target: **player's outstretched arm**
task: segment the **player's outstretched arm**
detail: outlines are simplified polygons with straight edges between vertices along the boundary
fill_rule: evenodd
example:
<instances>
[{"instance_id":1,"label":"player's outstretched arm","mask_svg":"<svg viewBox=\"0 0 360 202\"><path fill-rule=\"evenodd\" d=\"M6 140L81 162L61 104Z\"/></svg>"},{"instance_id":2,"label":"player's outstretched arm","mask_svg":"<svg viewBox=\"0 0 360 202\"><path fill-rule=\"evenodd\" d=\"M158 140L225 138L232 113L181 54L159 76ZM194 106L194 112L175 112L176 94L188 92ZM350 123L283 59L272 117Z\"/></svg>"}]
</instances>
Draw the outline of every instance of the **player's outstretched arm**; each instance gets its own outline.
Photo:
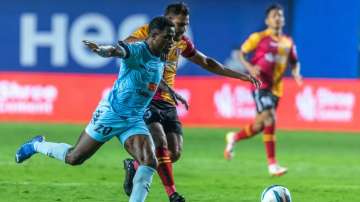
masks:
<instances>
[{"instance_id":1,"label":"player's outstretched arm","mask_svg":"<svg viewBox=\"0 0 360 202\"><path fill-rule=\"evenodd\" d=\"M194 56L187 58L194 63L197 64L208 71L220 75L234 78L243 80L244 81L248 81L252 83L257 87L261 86L261 81L254 77L248 74L237 72L227 68L219 62L212 58L208 57L199 51L197 50Z\"/></svg>"},{"instance_id":2,"label":"player's outstretched arm","mask_svg":"<svg viewBox=\"0 0 360 202\"><path fill-rule=\"evenodd\" d=\"M83 40L83 43L92 51L100 56L105 57L118 57L122 58L126 57L127 53L124 47L123 47L119 45L115 46L109 45L99 45L94 42L89 41L87 40Z\"/></svg>"}]
</instances>

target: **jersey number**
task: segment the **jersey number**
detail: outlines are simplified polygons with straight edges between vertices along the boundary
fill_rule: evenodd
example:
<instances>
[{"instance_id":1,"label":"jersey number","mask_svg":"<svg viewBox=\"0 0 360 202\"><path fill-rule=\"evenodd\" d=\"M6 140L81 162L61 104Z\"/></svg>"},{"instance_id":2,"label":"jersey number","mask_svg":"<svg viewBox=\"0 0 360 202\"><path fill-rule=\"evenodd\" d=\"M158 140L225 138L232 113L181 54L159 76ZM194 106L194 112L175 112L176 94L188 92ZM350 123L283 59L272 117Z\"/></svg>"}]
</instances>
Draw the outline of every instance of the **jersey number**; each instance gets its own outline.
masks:
<instances>
[{"instance_id":1,"label":"jersey number","mask_svg":"<svg viewBox=\"0 0 360 202\"><path fill-rule=\"evenodd\" d=\"M110 134L111 130L112 132L112 127L106 127L102 125L97 125L99 126L96 126L94 130L99 133L100 133L105 136L109 134Z\"/></svg>"}]
</instances>

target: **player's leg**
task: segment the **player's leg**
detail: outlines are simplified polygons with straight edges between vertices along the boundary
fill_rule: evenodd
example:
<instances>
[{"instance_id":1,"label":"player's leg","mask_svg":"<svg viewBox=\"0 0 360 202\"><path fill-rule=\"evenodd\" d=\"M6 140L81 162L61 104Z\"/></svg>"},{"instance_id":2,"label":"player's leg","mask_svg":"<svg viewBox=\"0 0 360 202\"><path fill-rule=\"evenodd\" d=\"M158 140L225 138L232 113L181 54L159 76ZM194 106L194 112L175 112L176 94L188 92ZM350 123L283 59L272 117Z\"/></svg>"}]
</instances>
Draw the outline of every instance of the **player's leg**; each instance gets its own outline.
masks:
<instances>
[{"instance_id":1,"label":"player's leg","mask_svg":"<svg viewBox=\"0 0 360 202\"><path fill-rule=\"evenodd\" d=\"M237 142L250 138L261 132L264 128L264 121L267 117L267 115L261 112L267 108L268 103L264 103L265 100L260 99L264 96L264 92L260 90L257 90L253 92L253 97L255 102L257 114L256 115L255 120L253 123L246 125L243 129L238 132L234 132L232 131L228 133L225 135L226 145L224 151L224 158L228 160L232 159L234 155L234 147Z\"/></svg>"},{"instance_id":2,"label":"player's leg","mask_svg":"<svg viewBox=\"0 0 360 202\"><path fill-rule=\"evenodd\" d=\"M78 165L82 163L98 150L103 143L96 141L89 136L84 130L79 138L77 144L73 147L70 145L65 143L61 143L47 142L43 136L38 136L29 141L21 146L18 150L16 154L16 162L20 163L29 158L36 153L41 153L50 157L63 161L68 164L73 165Z\"/></svg>"},{"instance_id":3,"label":"player's leg","mask_svg":"<svg viewBox=\"0 0 360 202\"><path fill-rule=\"evenodd\" d=\"M276 159L276 140L275 136L276 124L276 116L275 109L270 109L272 110L267 110L268 114L267 112L268 117L267 118L264 122L263 140L264 142L268 165L269 174L273 176L280 176L286 173L287 172L287 168L279 166Z\"/></svg>"},{"instance_id":4,"label":"player's leg","mask_svg":"<svg viewBox=\"0 0 360 202\"><path fill-rule=\"evenodd\" d=\"M266 154L267 156L267 160L269 165L274 164L276 163L275 154L275 111L274 109L270 109L262 112L265 116L264 125L263 137L263 141L265 145Z\"/></svg>"},{"instance_id":5,"label":"player's leg","mask_svg":"<svg viewBox=\"0 0 360 202\"><path fill-rule=\"evenodd\" d=\"M96 140L92 137L84 130L78 140L78 141L74 147L69 149L66 155L65 160L66 163L72 165L79 165L92 156L104 143Z\"/></svg>"},{"instance_id":6,"label":"player's leg","mask_svg":"<svg viewBox=\"0 0 360 202\"><path fill-rule=\"evenodd\" d=\"M284 168L278 165L276 159L275 153L276 147L276 140L275 136L276 122L276 109L278 105L279 98L277 96L273 95L271 91L265 91L267 90L263 91L262 91L259 97L260 99L263 104L263 109L261 113L264 117L264 127L263 134L264 132L263 139L268 163L268 167L270 175L275 176L279 176L284 174L287 172L287 168Z\"/></svg>"},{"instance_id":7,"label":"player's leg","mask_svg":"<svg viewBox=\"0 0 360 202\"><path fill-rule=\"evenodd\" d=\"M173 172L173 168L172 163L176 162L180 158L183 146L182 125L178 117L176 108L173 106L167 106L162 112L162 118L161 123L166 136L167 147L163 147L166 145L162 145L162 147L157 147L157 159L164 158L169 159L170 156L171 163L166 161L161 164L159 159L158 173L165 177L162 181L164 185L166 191L169 197L170 202L181 202L185 201L185 198L179 194L176 190Z\"/></svg>"},{"instance_id":8,"label":"player's leg","mask_svg":"<svg viewBox=\"0 0 360 202\"><path fill-rule=\"evenodd\" d=\"M168 132L166 133L168 145L168 151L170 152L170 156L172 163L174 163L180 159L182 151L183 145L183 138L182 133L172 132ZM177 192L176 193L175 183L174 181L174 192L167 191L167 194L168 192L170 202L181 202L185 201L185 198ZM173 170L172 165L168 171L167 169L167 172L168 174L173 176Z\"/></svg>"},{"instance_id":9,"label":"player's leg","mask_svg":"<svg viewBox=\"0 0 360 202\"><path fill-rule=\"evenodd\" d=\"M139 162L133 159L126 159L122 162L124 163L125 176L123 186L124 188L124 192L129 196L130 196L132 191L133 185L133 179L137 170L139 166ZM156 123L162 127L160 123L161 118L160 117L160 110L155 106L151 103L146 111L144 115L144 120L148 126L151 133L151 128L149 128L149 124L154 123ZM160 145L165 144L166 144L166 138L164 133L161 134L163 134L163 138L162 139L165 140L161 142L161 139L160 135L155 135L153 138L155 145L160 144Z\"/></svg>"},{"instance_id":10,"label":"player's leg","mask_svg":"<svg viewBox=\"0 0 360 202\"><path fill-rule=\"evenodd\" d=\"M40 136L35 137L30 141L24 144L18 151L16 157L16 161L19 163L28 158L32 155L38 152L65 162L66 163L72 165L78 165L82 164L85 160L92 156L103 144L105 142L112 138L116 134L119 132L117 126L118 122L123 123L118 118L118 116L112 111L110 106L107 101L103 100L99 104L94 113L92 119L85 129L81 134L75 146L73 148L71 145L64 143L59 143L47 142L44 137Z\"/></svg>"},{"instance_id":11,"label":"player's leg","mask_svg":"<svg viewBox=\"0 0 360 202\"><path fill-rule=\"evenodd\" d=\"M180 159L183 147L183 136L182 125L177 114L177 111L175 107L173 107L168 109L163 117L162 125L166 134L167 144L168 144L168 148L172 162L173 163L179 160Z\"/></svg>"},{"instance_id":12,"label":"player's leg","mask_svg":"<svg viewBox=\"0 0 360 202\"><path fill-rule=\"evenodd\" d=\"M158 160L158 164L157 171L160 178L167 194L170 198L175 192L177 196L176 190L173 173L173 169L172 164L170 152L168 148L167 138L164 130L162 125L158 122L154 122L150 124L148 124L148 127L152 135L152 137L155 143L156 151L156 156Z\"/></svg>"},{"instance_id":13,"label":"player's leg","mask_svg":"<svg viewBox=\"0 0 360 202\"><path fill-rule=\"evenodd\" d=\"M150 136L148 135L138 134L140 135L134 135L128 138L125 142L125 148L130 155L140 164L133 179L133 185L132 190L129 201L132 202L140 202L145 201L151 185L153 176L156 170L157 162L153 148L154 147Z\"/></svg>"},{"instance_id":14,"label":"player's leg","mask_svg":"<svg viewBox=\"0 0 360 202\"><path fill-rule=\"evenodd\" d=\"M167 138L168 146L170 153L170 155L172 163L174 163L180 159L182 153L183 147L183 137L181 132L181 134L174 132L167 132L166 134Z\"/></svg>"}]
</instances>

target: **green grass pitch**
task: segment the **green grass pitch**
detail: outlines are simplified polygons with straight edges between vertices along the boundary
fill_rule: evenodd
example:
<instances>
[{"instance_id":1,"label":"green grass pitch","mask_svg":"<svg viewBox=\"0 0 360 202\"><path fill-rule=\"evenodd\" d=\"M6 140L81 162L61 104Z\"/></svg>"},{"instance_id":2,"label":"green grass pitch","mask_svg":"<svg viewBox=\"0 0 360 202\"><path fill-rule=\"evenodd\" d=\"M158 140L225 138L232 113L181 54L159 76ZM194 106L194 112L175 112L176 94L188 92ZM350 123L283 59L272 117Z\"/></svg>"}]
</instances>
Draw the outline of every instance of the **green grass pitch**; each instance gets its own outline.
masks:
<instances>
[{"instance_id":1,"label":"green grass pitch","mask_svg":"<svg viewBox=\"0 0 360 202\"><path fill-rule=\"evenodd\" d=\"M178 191L185 196L189 202L253 202L260 201L260 194L265 187L272 184L280 184L286 186L291 192L294 202L351 202L360 201L360 134L278 131L277 136L277 155L280 163L289 167L289 173L282 177L269 177L267 171L263 144L260 136L237 144L235 158L230 162L223 160L224 133L230 129L197 129L185 128L184 153L180 161L174 165L176 183ZM14 163L14 154L19 145L33 136L39 134L45 134L48 141L74 143L84 126L79 125L23 124L4 123L0 125L1 136L0 147L0 202L97 202L101 201L112 202L124 202L129 201L122 189L123 173L122 160L128 156L115 138L106 144L89 160L81 166L72 167L58 161L39 154L20 165ZM147 202L168 202L167 197L158 177L156 174Z\"/></svg>"}]
</instances>

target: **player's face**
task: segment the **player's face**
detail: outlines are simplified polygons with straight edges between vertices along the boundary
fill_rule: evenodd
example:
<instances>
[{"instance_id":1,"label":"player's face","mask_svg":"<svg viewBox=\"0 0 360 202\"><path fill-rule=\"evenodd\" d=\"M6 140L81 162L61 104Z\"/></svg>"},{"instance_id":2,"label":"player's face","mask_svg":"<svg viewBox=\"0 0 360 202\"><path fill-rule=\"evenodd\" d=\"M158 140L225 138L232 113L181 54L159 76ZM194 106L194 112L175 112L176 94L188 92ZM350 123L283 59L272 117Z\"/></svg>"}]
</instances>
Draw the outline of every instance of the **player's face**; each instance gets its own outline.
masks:
<instances>
[{"instance_id":1,"label":"player's face","mask_svg":"<svg viewBox=\"0 0 360 202\"><path fill-rule=\"evenodd\" d=\"M189 23L189 15L186 15L186 16L179 14L181 15L171 15L167 16L168 19L172 21L175 25L175 33L176 31L175 39L180 39L180 38L187 30Z\"/></svg>"},{"instance_id":2,"label":"player's face","mask_svg":"<svg viewBox=\"0 0 360 202\"><path fill-rule=\"evenodd\" d=\"M174 41L175 33L175 28L173 27L169 27L165 29L159 32L159 33L154 39L154 43L156 47L159 51L163 53L167 53L170 49Z\"/></svg>"},{"instance_id":3,"label":"player's face","mask_svg":"<svg viewBox=\"0 0 360 202\"><path fill-rule=\"evenodd\" d=\"M266 21L267 26L272 29L282 29L285 24L285 20L283 10L279 9L274 9L270 11L267 17L265 23Z\"/></svg>"}]
</instances>

